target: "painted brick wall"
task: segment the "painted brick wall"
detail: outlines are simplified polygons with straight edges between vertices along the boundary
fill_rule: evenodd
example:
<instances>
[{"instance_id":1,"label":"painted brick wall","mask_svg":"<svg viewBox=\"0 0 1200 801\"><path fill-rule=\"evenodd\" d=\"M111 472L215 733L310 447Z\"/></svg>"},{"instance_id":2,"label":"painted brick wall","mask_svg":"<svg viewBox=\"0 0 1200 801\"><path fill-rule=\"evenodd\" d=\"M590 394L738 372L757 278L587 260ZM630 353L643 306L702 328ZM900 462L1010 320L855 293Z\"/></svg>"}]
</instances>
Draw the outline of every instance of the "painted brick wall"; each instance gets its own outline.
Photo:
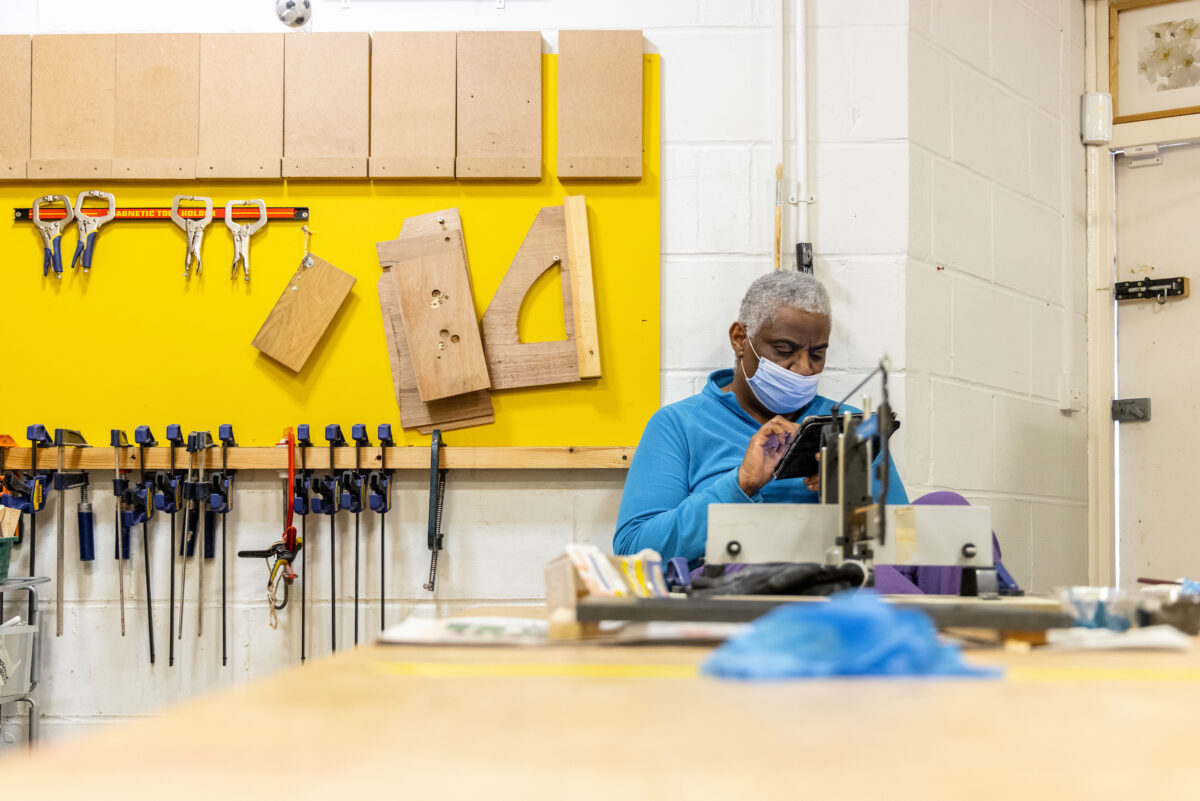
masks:
<instances>
[{"instance_id":1,"label":"painted brick wall","mask_svg":"<svg viewBox=\"0 0 1200 801\"><path fill-rule=\"evenodd\" d=\"M1062 393L1084 395L1084 158L1078 127L1083 78L1083 2L1077 0L915 0L910 5L908 108L909 115L910 205L907 277L908 417L907 479L911 490L956 489L990 507L1007 563L1021 582L1040 592L1068 583L1086 583L1086 411L1059 412Z\"/></svg>"},{"instance_id":2,"label":"painted brick wall","mask_svg":"<svg viewBox=\"0 0 1200 801\"><path fill-rule=\"evenodd\" d=\"M1062 351L1069 286L1076 276L1061 265L1083 261L1074 224L1082 217L1082 163L1070 146L1074 87L1060 87L1052 110L1030 75L1031 100L988 71L939 41L989 41L1006 27L959 18L958 0L933 9L915 0L812 0L807 21L812 221L818 272L835 296L835 330L825 394L846 390L886 351L898 373L892 384L906 427L898 436L900 472L912 489L962 485L996 508L997 526L1023 579L1035 564L1085 564L1081 487L1048 488L1068 472L1058 453L1083 444L1082 422L1060 417L1054 404L1056 376L1032 351ZM541 29L550 51L563 28L643 28L648 50L663 54L663 307L662 400L668 403L696 392L711 370L732 364L725 332L748 282L771 267L775 164L786 110L781 109L781 0L609 0L603 3L510 0L499 10L495 0L317 0L314 30ZM67 635L55 639L51 604L41 697L46 738L152 712L206 690L274 672L298 659L299 610L289 609L274 632L267 626L261 565L231 559L230 665L220 668L216 576L207 576L206 637L196 640L192 606L175 668L165 665L165 547L154 544L158 665L147 665L143 594L126 603L128 636L120 638L117 578L109 563L87 571L72 564L66 585ZM445 515L447 545L437 603L424 592L426 483L419 471L399 475L389 527L389 619L498 601L539 603L542 565L569 541L609 544L624 476L601 470L551 476L539 471L463 472L451 475ZM31 0L0 4L0 33L279 30L269 0ZM1028 146L1020 191L1005 185L1009 162L990 150L1000 137L993 132L972 152L971 129L950 130L949 82L953 76L967 99L971 79L990 88L984 106L998 117L1005 101L1022 112L1030 137L1059 136L1060 151L1051 164ZM279 478L260 473L241 476L237 511L230 517L231 551L279 533ZM1023 272L993 269L992 218L1043 227L1064 249L1064 258ZM329 651L327 532L323 526L311 534L309 644L315 656ZM376 520L364 521L363 632L377 629L379 564ZM1063 5L1052 27L1080 32L1038 44L1082 65L1081 23ZM1026 357L1010 359L1010 330L992 339L972 319L1002 319L1016 303ZM930 200L933 177L961 188L943 214L979 213L960 223L935 224ZM349 645L351 565L342 564L338 597L342 644ZM1072 225L1044 222L1054 190ZM97 519L107 522L113 509L103 492L96 494ZM1003 26L1050 23L1044 8L1030 20L1005 18ZM942 251L969 263L935 272ZM1044 251L1036 242L1008 248L1015 257ZM934 35L930 20L937 12L955 25ZM941 94L923 93L926 81L947 83ZM1035 531L1052 532L1035 551ZM962 124L974 121L969 109L958 113ZM964 226L977 233L949 239ZM1042 285L1038 269L1054 271ZM994 479L1004 490L984 492Z\"/></svg>"}]
</instances>

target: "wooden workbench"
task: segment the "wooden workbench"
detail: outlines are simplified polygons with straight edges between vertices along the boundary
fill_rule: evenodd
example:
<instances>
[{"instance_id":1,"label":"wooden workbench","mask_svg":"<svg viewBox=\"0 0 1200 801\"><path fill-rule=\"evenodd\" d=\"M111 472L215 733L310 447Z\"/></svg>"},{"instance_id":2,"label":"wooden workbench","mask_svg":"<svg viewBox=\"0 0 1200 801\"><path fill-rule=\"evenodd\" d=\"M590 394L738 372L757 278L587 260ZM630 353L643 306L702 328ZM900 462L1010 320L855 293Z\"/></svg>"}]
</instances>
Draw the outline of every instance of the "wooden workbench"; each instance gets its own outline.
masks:
<instances>
[{"instance_id":1,"label":"wooden workbench","mask_svg":"<svg viewBox=\"0 0 1200 801\"><path fill-rule=\"evenodd\" d=\"M971 660L1010 668L1005 680L850 680L749 684L698 677L695 670L708 648L570 646L464 649L370 645L185 705L157 719L113 726L95 735L43 745L33 756L10 755L0 767L9 794L33 798L204 799L537 799L879 799L962 800L1193 798L1199 778L1192 744L1200 701L1200 654L1078 654L977 652Z\"/></svg>"}]
</instances>

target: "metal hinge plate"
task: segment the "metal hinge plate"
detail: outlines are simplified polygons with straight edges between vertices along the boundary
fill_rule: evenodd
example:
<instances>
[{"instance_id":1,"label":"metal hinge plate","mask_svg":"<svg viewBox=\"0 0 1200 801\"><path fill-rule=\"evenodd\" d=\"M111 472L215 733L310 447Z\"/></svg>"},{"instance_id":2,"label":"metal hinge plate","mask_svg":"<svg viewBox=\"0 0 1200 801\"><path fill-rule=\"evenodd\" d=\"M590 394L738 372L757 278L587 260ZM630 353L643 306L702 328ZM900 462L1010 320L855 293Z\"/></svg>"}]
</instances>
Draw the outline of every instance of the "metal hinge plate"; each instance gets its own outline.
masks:
<instances>
[{"instance_id":1,"label":"metal hinge plate","mask_svg":"<svg viewBox=\"0 0 1200 801\"><path fill-rule=\"evenodd\" d=\"M1113 399L1111 408L1113 420L1121 423L1134 422L1145 422L1151 420L1151 398L1131 398L1129 399Z\"/></svg>"},{"instance_id":2,"label":"metal hinge plate","mask_svg":"<svg viewBox=\"0 0 1200 801\"><path fill-rule=\"evenodd\" d=\"M1184 277L1158 279L1142 279L1137 281L1117 282L1114 286L1115 300L1119 302L1133 300L1154 299L1161 304L1166 302L1167 298L1176 297L1185 298L1189 296L1190 289L1188 279Z\"/></svg>"}]
</instances>

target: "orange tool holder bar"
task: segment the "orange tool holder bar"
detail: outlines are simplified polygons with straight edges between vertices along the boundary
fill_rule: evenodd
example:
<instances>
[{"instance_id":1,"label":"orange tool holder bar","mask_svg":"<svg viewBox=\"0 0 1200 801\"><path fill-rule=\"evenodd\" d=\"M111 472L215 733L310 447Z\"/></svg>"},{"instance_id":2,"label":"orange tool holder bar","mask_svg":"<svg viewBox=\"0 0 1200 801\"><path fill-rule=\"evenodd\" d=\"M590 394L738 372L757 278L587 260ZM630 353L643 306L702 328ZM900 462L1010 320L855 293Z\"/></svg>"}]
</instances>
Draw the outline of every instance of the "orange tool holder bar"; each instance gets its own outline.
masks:
<instances>
[{"instance_id":1,"label":"orange tool holder bar","mask_svg":"<svg viewBox=\"0 0 1200 801\"><path fill-rule=\"evenodd\" d=\"M116 207L114 220L147 221L170 220L171 207ZM267 220L280 220L307 221L309 217L309 207L275 207L267 206ZM258 219L258 209L251 206L238 206L233 209L234 220L247 219ZM177 211L182 218L202 218L206 215L204 207L181 206ZM61 219L65 216L64 208L44 207L41 211L41 219L51 221ZM32 208L14 208L14 222L33 222ZM96 217L108 212L105 207L75 209L76 216L81 212L87 216ZM225 208L214 205L212 212L214 221L225 219Z\"/></svg>"}]
</instances>

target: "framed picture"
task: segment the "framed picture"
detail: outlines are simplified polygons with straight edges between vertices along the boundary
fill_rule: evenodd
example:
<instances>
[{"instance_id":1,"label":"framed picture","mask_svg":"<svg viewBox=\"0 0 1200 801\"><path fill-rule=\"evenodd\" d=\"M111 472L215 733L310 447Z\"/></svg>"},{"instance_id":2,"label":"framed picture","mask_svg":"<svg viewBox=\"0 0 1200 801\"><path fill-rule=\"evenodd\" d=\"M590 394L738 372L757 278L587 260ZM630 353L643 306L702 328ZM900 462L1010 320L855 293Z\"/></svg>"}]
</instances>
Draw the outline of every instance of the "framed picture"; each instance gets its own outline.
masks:
<instances>
[{"instance_id":1,"label":"framed picture","mask_svg":"<svg viewBox=\"0 0 1200 801\"><path fill-rule=\"evenodd\" d=\"M1200 0L1115 0L1110 4L1109 41L1110 92L1113 98L1114 124L1200 112Z\"/></svg>"}]
</instances>

